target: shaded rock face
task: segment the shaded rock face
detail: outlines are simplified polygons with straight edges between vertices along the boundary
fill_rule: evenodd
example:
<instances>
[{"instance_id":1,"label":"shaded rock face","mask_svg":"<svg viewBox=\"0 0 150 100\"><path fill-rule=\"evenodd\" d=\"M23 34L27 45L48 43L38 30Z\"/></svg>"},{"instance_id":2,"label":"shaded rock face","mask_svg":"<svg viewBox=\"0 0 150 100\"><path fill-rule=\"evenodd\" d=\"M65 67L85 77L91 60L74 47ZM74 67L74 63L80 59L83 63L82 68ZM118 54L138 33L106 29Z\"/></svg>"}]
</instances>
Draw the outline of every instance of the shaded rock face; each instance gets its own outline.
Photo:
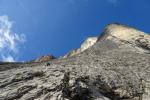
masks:
<instances>
[{"instance_id":1,"label":"shaded rock face","mask_svg":"<svg viewBox=\"0 0 150 100\"><path fill-rule=\"evenodd\" d=\"M56 58L52 55L46 55L48 56L43 56L39 58L38 58L32 62L43 62L50 61Z\"/></svg>"},{"instance_id":2,"label":"shaded rock face","mask_svg":"<svg viewBox=\"0 0 150 100\"><path fill-rule=\"evenodd\" d=\"M123 25L117 24L111 24L106 27L104 33L99 38L95 44L78 55L67 58L58 59L46 62L40 63L11 63L7 64L3 63L0 64L0 100L150 100L150 64L149 35L132 28ZM49 67L44 65L49 62ZM134 31L134 37L132 36ZM141 38L141 35L145 35Z\"/></svg>"}]
</instances>

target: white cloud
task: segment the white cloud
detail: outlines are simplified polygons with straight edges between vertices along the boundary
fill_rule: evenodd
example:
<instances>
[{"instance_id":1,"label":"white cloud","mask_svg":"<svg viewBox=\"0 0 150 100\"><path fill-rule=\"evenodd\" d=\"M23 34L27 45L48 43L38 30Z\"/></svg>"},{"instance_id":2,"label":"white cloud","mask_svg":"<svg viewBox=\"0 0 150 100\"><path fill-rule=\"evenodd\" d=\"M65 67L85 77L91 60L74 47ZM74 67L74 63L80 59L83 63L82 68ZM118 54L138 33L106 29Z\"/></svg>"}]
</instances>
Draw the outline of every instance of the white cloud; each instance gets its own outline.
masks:
<instances>
[{"instance_id":1,"label":"white cloud","mask_svg":"<svg viewBox=\"0 0 150 100\"><path fill-rule=\"evenodd\" d=\"M19 35L13 32L12 33L12 28L13 22L11 21L9 21L8 16L4 15L2 16L0 16L0 60L2 59L4 61L15 61L15 58L12 58L14 57L10 55L14 55L12 54L17 53L19 52L18 47L19 44L24 42L25 40L25 35L23 34Z\"/></svg>"},{"instance_id":2,"label":"white cloud","mask_svg":"<svg viewBox=\"0 0 150 100\"><path fill-rule=\"evenodd\" d=\"M2 56L2 61L7 62L15 62L15 61L14 57L13 57L9 55L10 56L5 57L7 56Z\"/></svg>"}]
</instances>

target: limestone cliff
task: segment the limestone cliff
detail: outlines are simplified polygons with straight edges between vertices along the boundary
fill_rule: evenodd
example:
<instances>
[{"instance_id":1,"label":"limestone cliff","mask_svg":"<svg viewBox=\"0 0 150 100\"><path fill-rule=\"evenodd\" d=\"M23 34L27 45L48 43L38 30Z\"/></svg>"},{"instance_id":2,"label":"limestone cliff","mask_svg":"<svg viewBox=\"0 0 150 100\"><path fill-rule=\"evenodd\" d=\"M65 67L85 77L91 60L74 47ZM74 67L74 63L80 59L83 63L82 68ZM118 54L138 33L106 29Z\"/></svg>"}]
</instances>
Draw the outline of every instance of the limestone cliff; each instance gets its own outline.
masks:
<instances>
[{"instance_id":1,"label":"limestone cliff","mask_svg":"<svg viewBox=\"0 0 150 100\"><path fill-rule=\"evenodd\" d=\"M108 25L105 29L105 30L101 36L100 35L99 40L107 39L115 41L116 39L116 43L118 40L119 42L122 41L120 42L124 44L128 43L126 44L131 44L135 46L136 47L138 47L138 49L143 48L140 50L147 50L148 53L150 49L150 35L146 34L145 33L138 30L124 25L118 24L110 24L112 25Z\"/></svg>"},{"instance_id":2,"label":"limestone cliff","mask_svg":"<svg viewBox=\"0 0 150 100\"><path fill-rule=\"evenodd\" d=\"M79 54L89 48L97 42L98 37L90 37L88 38L82 43L80 48L76 49L75 49L71 51L67 54L63 57L65 58L77 55L78 54Z\"/></svg>"},{"instance_id":3,"label":"limestone cliff","mask_svg":"<svg viewBox=\"0 0 150 100\"><path fill-rule=\"evenodd\" d=\"M40 63L0 63L0 100L150 100L150 36L147 34L138 30L124 25L118 24L111 24L106 26L104 30L101 35L95 43L91 46L83 46L87 48L80 53L75 56L71 56L66 58L56 59L51 61Z\"/></svg>"},{"instance_id":4,"label":"limestone cliff","mask_svg":"<svg viewBox=\"0 0 150 100\"><path fill-rule=\"evenodd\" d=\"M57 58L52 55L45 55L47 56L42 56L32 61L33 62L43 62L50 61L54 59L55 59Z\"/></svg>"}]
</instances>

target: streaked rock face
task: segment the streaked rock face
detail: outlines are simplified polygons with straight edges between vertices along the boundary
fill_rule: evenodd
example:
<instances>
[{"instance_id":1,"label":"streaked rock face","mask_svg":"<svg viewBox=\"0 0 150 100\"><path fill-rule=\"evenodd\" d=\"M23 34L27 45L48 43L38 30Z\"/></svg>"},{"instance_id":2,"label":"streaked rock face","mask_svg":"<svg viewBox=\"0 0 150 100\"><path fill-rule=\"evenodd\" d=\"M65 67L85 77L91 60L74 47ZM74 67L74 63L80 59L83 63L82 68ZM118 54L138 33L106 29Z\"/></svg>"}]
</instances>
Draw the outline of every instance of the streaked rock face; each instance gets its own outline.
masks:
<instances>
[{"instance_id":1,"label":"streaked rock face","mask_svg":"<svg viewBox=\"0 0 150 100\"><path fill-rule=\"evenodd\" d=\"M142 38L147 40L149 44L150 42L150 35L146 34L145 33L133 28L123 25L115 24L110 24L112 25L108 25L105 29L105 30L107 33L108 34L111 36L115 37L122 40L128 41L133 43L136 42L137 39Z\"/></svg>"},{"instance_id":2,"label":"streaked rock face","mask_svg":"<svg viewBox=\"0 0 150 100\"><path fill-rule=\"evenodd\" d=\"M86 42L81 46L82 50L81 49L82 53L79 53L75 56L65 58L56 59L51 61L40 63L0 63L0 100L150 100L150 62L149 35L145 33L129 27L123 25L117 24L111 24L106 27L102 35L98 39L95 44L93 40L92 42Z\"/></svg>"},{"instance_id":3,"label":"streaked rock face","mask_svg":"<svg viewBox=\"0 0 150 100\"><path fill-rule=\"evenodd\" d=\"M135 46L135 48L137 48L139 50L145 52L149 52L150 48L150 35L146 34L145 33L138 30L124 25L118 24L110 24L112 25L108 25L105 29L105 33L104 31L103 37L99 37L99 39L103 39L103 38L111 40L114 40L116 43L119 39L119 42L122 41L122 43L127 44L125 43L129 43ZM144 48L144 51L143 50Z\"/></svg>"}]
</instances>

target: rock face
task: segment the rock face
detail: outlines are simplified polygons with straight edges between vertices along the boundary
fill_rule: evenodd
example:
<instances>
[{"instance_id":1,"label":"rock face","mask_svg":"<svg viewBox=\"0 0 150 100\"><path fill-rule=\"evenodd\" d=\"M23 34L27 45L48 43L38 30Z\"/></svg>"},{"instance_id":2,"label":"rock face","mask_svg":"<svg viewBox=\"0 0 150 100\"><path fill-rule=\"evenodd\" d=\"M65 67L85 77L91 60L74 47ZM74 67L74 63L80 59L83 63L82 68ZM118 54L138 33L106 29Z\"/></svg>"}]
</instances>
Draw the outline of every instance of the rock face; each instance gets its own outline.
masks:
<instances>
[{"instance_id":1,"label":"rock face","mask_svg":"<svg viewBox=\"0 0 150 100\"><path fill-rule=\"evenodd\" d=\"M81 45L80 51L82 52L87 49L89 48L96 43L98 38L96 37L90 37L88 38L87 38L85 42Z\"/></svg>"},{"instance_id":2,"label":"rock face","mask_svg":"<svg viewBox=\"0 0 150 100\"><path fill-rule=\"evenodd\" d=\"M90 37L88 38L82 43L80 48L79 49L75 49L70 52L63 57L65 58L77 55L78 54L79 54L92 46L97 42L98 37Z\"/></svg>"},{"instance_id":3,"label":"rock face","mask_svg":"<svg viewBox=\"0 0 150 100\"><path fill-rule=\"evenodd\" d=\"M150 36L143 32L137 30L133 28L118 24L113 24L106 26L104 31L95 44L77 55L66 58L58 59L46 62L40 63L0 63L0 100L150 100L150 51L149 47L150 43ZM46 63L49 63L49 65L45 66Z\"/></svg>"},{"instance_id":4,"label":"rock face","mask_svg":"<svg viewBox=\"0 0 150 100\"><path fill-rule=\"evenodd\" d=\"M48 56L44 56L40 57L33 61L34 62L43 62L50 61L56 58L52 55L46 55Z\"/></svg>"},{"instance_id":5,"label":"rock face","mask_svg":"<svg viewBox=\"0 0 150 100\"><path fill-rule=\"evenodd\" d=\"M114 24L110 24L112 25L108 25L105 29L105 31L104 31L102 36L99 37L99 41L102 38L112 40L117 39L117 41L120 40L119 43L120 41L123 42L128 42L128 44L131 44L135 46L136 48L136 46L141 48L145 50L148 50L149 53L150 49L150 35L146 34L145 33L130 27L124 25Z\"/></svg>"}]
</instances>

